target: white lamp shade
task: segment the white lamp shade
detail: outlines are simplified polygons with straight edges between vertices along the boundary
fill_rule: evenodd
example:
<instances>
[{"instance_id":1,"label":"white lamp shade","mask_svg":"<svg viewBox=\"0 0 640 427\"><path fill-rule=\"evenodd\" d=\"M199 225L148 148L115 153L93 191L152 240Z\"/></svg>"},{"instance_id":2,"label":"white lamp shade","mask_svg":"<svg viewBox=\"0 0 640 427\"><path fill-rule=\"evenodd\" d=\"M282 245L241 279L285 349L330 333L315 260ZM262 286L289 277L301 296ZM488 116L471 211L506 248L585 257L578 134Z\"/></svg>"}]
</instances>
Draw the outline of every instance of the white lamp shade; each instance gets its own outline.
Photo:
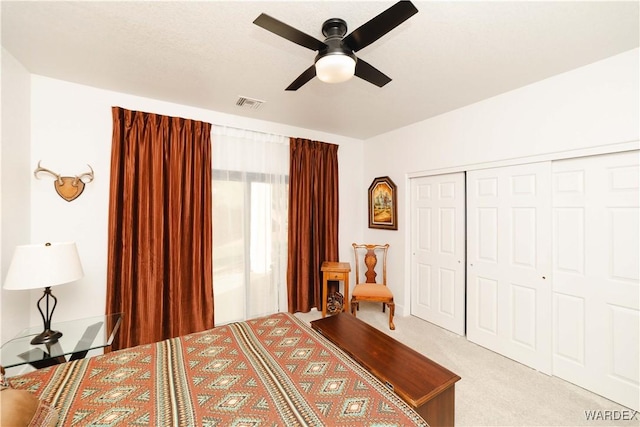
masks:
<instances>
[{"instance_id":1,"label":"white lamp shade","mask_svg":"<svg viewBox=\"0 0 640 427\"><path fill-rule=\"evenodd\" d=\"M317 60L315 64L316 74L321 81L329 83L338 83L346 81L353 77L355 70L356 61L350 56L343 54L328 54Z\"/></svg>"},{"instance_id":2,"label":"white lamp shade","mask_svg":"<svg viewBox=\"0 0 640 427\"><path fill-rule=\"evenodd\" d=\"M9 290L23 290L50 287L81 279L84 275L75 242L65 242L63 243L47 243L17 246L12 259L3 287Z\"/></svg>"}]
</instances>

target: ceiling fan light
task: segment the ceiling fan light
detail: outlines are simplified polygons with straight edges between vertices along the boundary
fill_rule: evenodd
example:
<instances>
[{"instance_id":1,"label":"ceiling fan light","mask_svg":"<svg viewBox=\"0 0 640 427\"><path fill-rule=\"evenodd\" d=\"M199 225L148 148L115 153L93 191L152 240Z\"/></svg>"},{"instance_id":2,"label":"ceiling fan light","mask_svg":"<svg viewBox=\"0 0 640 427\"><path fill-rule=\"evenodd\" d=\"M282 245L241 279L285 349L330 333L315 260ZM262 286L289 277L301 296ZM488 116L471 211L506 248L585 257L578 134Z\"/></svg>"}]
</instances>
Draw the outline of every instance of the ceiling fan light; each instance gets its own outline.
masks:
<instances>
[{"instance_id":1,"label":"ceiling fan light","mask_svg":"<svg viewBox=\"0 0 640 427\"><path fill-rule=\"evenodd\" d=\"M318 59L315 64L317 77L322 81L328 83L340 83L348 80L354 76L356 62L353 57L343 54L329 54Z\"/></svg>"}]
</instances>

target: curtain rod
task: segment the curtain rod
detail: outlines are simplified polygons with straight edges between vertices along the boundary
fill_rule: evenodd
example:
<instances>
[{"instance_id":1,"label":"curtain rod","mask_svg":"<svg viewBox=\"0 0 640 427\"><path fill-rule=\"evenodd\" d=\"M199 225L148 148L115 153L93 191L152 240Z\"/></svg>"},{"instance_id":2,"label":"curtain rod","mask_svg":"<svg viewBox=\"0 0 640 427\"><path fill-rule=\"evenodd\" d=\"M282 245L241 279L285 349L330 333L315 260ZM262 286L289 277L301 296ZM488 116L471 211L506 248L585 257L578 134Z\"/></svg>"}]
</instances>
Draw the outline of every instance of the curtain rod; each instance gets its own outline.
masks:
<instances>
[{"instance_id":1,"label":"curtain rod","mask_svg":"<svg viewBox=\"0 0 640 427\"><path fill-rule=\"evenodd\" d=\"M278 133L268 132L261 131L238 127L213 123L211 123L213 127L214 126L222 128L227 128L239 131L245 131L259 133L267 135L272 135L287 138L291 138L290 136L284 135Z\"/></svg>"},{"instance_id":2,"label":"curtain rod","mask_svg":"<svg viewBox=\"0 0 640 427\"><path fill-rule=\"evenodd\" d=\"M214 126L236 130L241 131L245 131L259 133L266 135L271 135L286 138L288 139L293 138L299 139L314 140L309 138L303 137L283 135L278 133L268 132L261 131L238 127L234 126L224 125L214 123L210 123ZM323 141L318 141L321 142Z\"/></svg>"}]
</instances>

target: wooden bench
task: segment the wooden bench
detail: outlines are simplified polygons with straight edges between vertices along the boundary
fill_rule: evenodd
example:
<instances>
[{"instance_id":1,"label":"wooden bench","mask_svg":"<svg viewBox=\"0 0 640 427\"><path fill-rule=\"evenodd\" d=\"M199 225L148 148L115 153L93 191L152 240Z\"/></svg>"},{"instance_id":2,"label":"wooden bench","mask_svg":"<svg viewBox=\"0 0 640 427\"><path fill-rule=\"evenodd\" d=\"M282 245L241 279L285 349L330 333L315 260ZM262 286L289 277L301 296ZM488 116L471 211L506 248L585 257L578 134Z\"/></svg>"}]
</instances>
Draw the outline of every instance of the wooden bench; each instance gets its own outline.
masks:
<instances>
[{"instance_id":1,"label":"wooden bench","mask_svg":"<svg viewBox=\"0 0 640 427\"><path fill-rule=\"evenodd\" d=\"M375 328L347 313L339 314L310 322L312 328L339 347L389 387L421 415L431 427L446 426L453 426L455 415L455 383L460 380L459 376Z\"/></svg>"}]
</instances>

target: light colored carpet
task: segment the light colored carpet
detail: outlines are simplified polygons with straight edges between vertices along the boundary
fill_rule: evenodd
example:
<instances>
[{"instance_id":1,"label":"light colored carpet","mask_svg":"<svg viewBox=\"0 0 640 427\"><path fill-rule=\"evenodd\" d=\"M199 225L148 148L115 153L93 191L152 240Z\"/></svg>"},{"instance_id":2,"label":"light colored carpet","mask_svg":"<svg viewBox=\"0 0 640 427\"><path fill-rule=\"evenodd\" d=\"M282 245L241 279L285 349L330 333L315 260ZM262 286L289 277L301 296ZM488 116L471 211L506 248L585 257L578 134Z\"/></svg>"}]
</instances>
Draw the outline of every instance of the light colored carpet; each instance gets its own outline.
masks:
<instances>
[{"instance_id":1,"label":"light colored carpet","mask_svg":"<svg viewBox=\"0 0 640 427\"><path fill-rule=\"evenodd\" d=\"M462 379L456 383L456 426L625 426L640 426L640 414L593 393L558 378L546 375L470 342L466 339L413 316L393 318L397 330L391 331L388 327L388 313L381 313L381 304L361 303L361 310L356 314L359 318L459 375ZM300 319L309 322L320 318L321 314L313 309L310 313L296 313ZM587 410L599 418L595 420L587 418Z\"/></svg>"}]
</instances>

